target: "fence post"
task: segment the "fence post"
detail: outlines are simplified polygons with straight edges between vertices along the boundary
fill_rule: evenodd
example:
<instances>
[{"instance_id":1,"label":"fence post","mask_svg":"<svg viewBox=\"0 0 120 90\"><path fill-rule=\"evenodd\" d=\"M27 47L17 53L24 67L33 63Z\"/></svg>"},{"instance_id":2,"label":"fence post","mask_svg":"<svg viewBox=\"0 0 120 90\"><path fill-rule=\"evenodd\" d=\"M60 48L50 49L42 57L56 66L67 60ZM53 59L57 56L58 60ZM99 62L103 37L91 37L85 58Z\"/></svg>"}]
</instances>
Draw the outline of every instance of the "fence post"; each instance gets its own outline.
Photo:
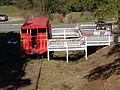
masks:
<instances>
[{"instance_id":1,"label":"fence post","mask_svg":"<svg viewBox=\"0 0 120 90\"><path fill-rule=\"evenodd\" d=\"M66 51L67 55L66 60L67 58L67 64L69 62L68 57L69 56L68 53L68 47Z\"/></svg>"},{"instance_id":2,"label":"fence post","mask_svg":"<svg viewBox=\"0 0 120 90\"><path fill-rule=\"evenodd\" d=\"M48 62L50 60L49 53L49 43L48 45L49 41L48 39L47 44L48 53L47 51Z\"/></svg>"},{"instance_id":3,"label":"fence post","mask_svg":"<svg viewBox=\"0 0 120 90\"><path fill-rule=\"evenodd\" d=\"M111 39L110 41L111 38L109 33L109 38L108 36L109 42L109 47L110 45Z\"/></svg>"},{"instance_id":4,"label":"fence post","mask_svg":"<svg viewBox=\"0 0 120 90\"><path fill-rule=\"evenodd\" d=\"M86 56L88 56L87 53L87 37L83 37L85 38L85 57L87 61L88 57Z\"/></svg>"},{"instance_id":5,"label":"fence post","mask_svg":"<svg viewBox=\"0 0 120 90\"><path fill-rule=\"evenodd\" d=\"M66 48L66 52L67 54L66 58L67 60L67 64L69 62L68 57L69 57L68 52L68 48L67 39L65 43Z\"/></svg>"},{"instance_id":6,"label":"fence post","mask_svg":"<svg viewBox=\"0 0 120 90\"><path fill-rule=\"evenodd\" d=\"M49 49L47 53L48 55L48 62L50 60L49 53Z\"/></svg>"},{"instance_id":7,"label":"fence post","mask_svg":"<svg viewBox=\"0 0 120 90\"><path fill-rule=\"evenodd\" d=\"M64 39L66 39L66 33L64 28Z\"/></svg>"}]
</instances>

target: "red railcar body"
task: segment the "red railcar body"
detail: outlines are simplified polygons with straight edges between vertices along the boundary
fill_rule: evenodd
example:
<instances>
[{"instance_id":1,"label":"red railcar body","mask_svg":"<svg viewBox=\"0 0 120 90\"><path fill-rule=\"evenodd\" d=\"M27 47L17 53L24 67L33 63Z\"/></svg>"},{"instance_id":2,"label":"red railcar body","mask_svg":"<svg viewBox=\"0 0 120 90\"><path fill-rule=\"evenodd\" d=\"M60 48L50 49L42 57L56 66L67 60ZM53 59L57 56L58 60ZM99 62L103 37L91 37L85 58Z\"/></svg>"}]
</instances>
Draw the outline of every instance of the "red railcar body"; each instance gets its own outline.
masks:
<instances>
[{"instance_id":1,"label":"red railcar body","mask_svg":"<svg viewBox=\"0 0 120 90\"><path fill-rule=\"evenodd\" d=\"M44 17L36 17L31 19L30 19L25 22L20 29L21 29L20 31L21 39L21 43L22 49L24 54L32 55L33 54L41 54L45 52L47 52L47 42L50 37L51 39L51 24L50 26L48 18Z\"/></svg>"}]
</instances>

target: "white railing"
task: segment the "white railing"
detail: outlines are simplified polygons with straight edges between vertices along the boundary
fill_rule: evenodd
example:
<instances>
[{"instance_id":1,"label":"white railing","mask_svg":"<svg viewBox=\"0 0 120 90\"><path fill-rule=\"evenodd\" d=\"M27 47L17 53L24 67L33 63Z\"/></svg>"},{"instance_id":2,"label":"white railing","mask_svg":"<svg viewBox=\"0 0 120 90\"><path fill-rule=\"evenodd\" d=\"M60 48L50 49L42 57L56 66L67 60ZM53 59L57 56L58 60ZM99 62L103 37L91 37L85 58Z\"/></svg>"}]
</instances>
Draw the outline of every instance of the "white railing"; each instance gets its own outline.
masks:
<instances>
[{"instance_id":1,"label":"white railing","mask_svg":"<svg viewBox=\"0 0 120 90\"><path fill-rule=\"evenodd\" d=\"M96 28L97 24L81 24L79 25L80 29L82 29L84 31L96 30Z\"/></svg>"},{"instance_id":2,"label":"white railing","mask_svg":"<svg viewBox=\"0 0 120 90\"><path fill-rule=\"evenodd\" d=\"M68 51L73 50L85 50L86 54L85 57L87 60L87 48L86 43L84 38L78 38L74 39L52 39L48 40L48 61L50 59L49 56L49 52L52 51L66 51L67 53L67 58L66 56L67 59L67 63L68 61Z\"/></svg>"},{"instance_id":3,"label":"white railing","mask_svg":"<svg viewBox=\"0 0 120 90\"><path fill-rule=\"evenodd\" d=\"M106 45L110 45L111 41L111 36L109 35L103 36L99 36L95 35L97 36L87 36L85 37L86 39L87 46L97 46Z\"/></svg>"},{"instance_id":4,"label":"white railing","mask_svg":"<svg viewBox=\"0 0 120 90\"><path fill-rule=\"evenodd\" d=\"M48 60L50 59L49 56L49 52L52 51L66 51L67 55L66 58L68 63L68 51L73 50L85 50L85 57L87 60L87 46L97 46L106 45L110 45L110 44L113 40L113 36L111 36L111 31L109 30L96 30L96 24L88 24L86 27L86 24L82 24L84 25L77 25L77 27L73 28L52 28L52 34L53 38L56 37L62 37L65 39L49 39L48 42ZM68 39L68 37L71 37L71 39ZM78 28L79 26L80 28L80 29ZM82 31L82 35L81 33ZM73 37L75 38L72 38Z\"/></svg>"},{"instance_id":5,"label":"white railing","mask_svg":"<svg viewBox=\"0 0 120 90\"><path fill-rule=\"evenodd\" d=\"M96 30L96 24L80 24L80 28L83 35L85 36L86 40L87 46L97 46L106 45L110 45L111 41L113 41L113 36L112 38L110 29L107 28L107 30Z\"/></svg>"},{"instance_id":6,"label":"white railing","mask_svg":"<svg viewBox=\"0 0 120 90\"><path fill-rule=\"evenodd\" d=\"M77 38L79 39L52 39L48 40L48 46L49 50L53 50L58 51L56 50L63 51L64 51L65 48L66 50L67 46L69 50L72 50L76 48L84 48L85 42L86 41L81 39Z\"/></svg>"},{"instance_id":7,"label":"white railing","mask_svg":"<svg viewBox=\"0 0 120 90\"><path fill-rule=\"evenodd\" d=\"M81 32L80 34L79 28L53 28L52 31L52 38L57 38L61 37L65 38L72 37L81 37Z\"/></svg>"}]
</instances>

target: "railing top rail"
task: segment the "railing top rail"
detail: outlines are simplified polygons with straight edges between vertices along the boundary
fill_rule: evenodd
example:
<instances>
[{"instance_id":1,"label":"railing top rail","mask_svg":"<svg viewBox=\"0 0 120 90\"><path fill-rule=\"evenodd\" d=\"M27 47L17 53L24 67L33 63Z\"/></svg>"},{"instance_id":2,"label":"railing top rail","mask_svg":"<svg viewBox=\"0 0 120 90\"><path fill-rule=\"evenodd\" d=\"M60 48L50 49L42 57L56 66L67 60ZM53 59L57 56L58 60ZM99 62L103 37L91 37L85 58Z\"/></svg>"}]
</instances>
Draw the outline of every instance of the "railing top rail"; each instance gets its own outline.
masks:
<instances>
[{"instance_id":1,"label":"railing top rail","mask_svg":"<svg viewBox=\"0 0 120 90\"><path fill-rule=\"evenodd\" d=\"M76 38L74 39L48 39L48 41L54 41L52 42L56 41L54 42L59 41L76 41L85 40L81 38Z\"/></svg>"}]
</instances>

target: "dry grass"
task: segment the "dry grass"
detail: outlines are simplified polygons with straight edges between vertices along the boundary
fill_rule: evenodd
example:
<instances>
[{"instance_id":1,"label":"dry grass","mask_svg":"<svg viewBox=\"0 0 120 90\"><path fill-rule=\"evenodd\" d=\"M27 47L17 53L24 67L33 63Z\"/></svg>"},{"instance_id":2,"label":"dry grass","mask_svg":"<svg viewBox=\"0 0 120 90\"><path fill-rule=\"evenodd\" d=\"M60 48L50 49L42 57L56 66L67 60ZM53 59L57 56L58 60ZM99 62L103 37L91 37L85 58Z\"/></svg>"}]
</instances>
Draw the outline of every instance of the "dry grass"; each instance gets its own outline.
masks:
<instances>
[{"instance_id":1,"label":"dry grass","mask_svg":"<svg viewBox=\"0 0 120 90\"><path fill-rule=\"evenodd\" d=\"M21 10L14 6L0 6L0 13L2 13L6 14L10 17L22 17L22 10Z\"/></svg>"},{"instance_id":2,"label":"dry grass","mask_svg":"<svg viewBox=\"0 0 120 90\"><path fill-rule=\"evenodd\" d=\"M44 61L42 70L42 74L40 80L40 85L39 85L41 90L119 90L120 88L120 77L119 72L120 68L119 67L120 63L118 57L119 59L119 54L120 52L118 51L119 47L117 47L117 51L115 51L116 50L116 46L115 45L111 45L103 48L99 50L94 54L89 56L89 58L86 62L86 60L82 58L78 60L76 59L75 61L71 61L68 63L65 62L67 61L63 61L60 59L48 61ZM63 54L59 53L60 54L59 56ZM113 48L115 48L114 51L113 50ZM87 78L86 76L87 74ZM92 87L93 86L95 87Z\"/></svg>"}]
</instances>

